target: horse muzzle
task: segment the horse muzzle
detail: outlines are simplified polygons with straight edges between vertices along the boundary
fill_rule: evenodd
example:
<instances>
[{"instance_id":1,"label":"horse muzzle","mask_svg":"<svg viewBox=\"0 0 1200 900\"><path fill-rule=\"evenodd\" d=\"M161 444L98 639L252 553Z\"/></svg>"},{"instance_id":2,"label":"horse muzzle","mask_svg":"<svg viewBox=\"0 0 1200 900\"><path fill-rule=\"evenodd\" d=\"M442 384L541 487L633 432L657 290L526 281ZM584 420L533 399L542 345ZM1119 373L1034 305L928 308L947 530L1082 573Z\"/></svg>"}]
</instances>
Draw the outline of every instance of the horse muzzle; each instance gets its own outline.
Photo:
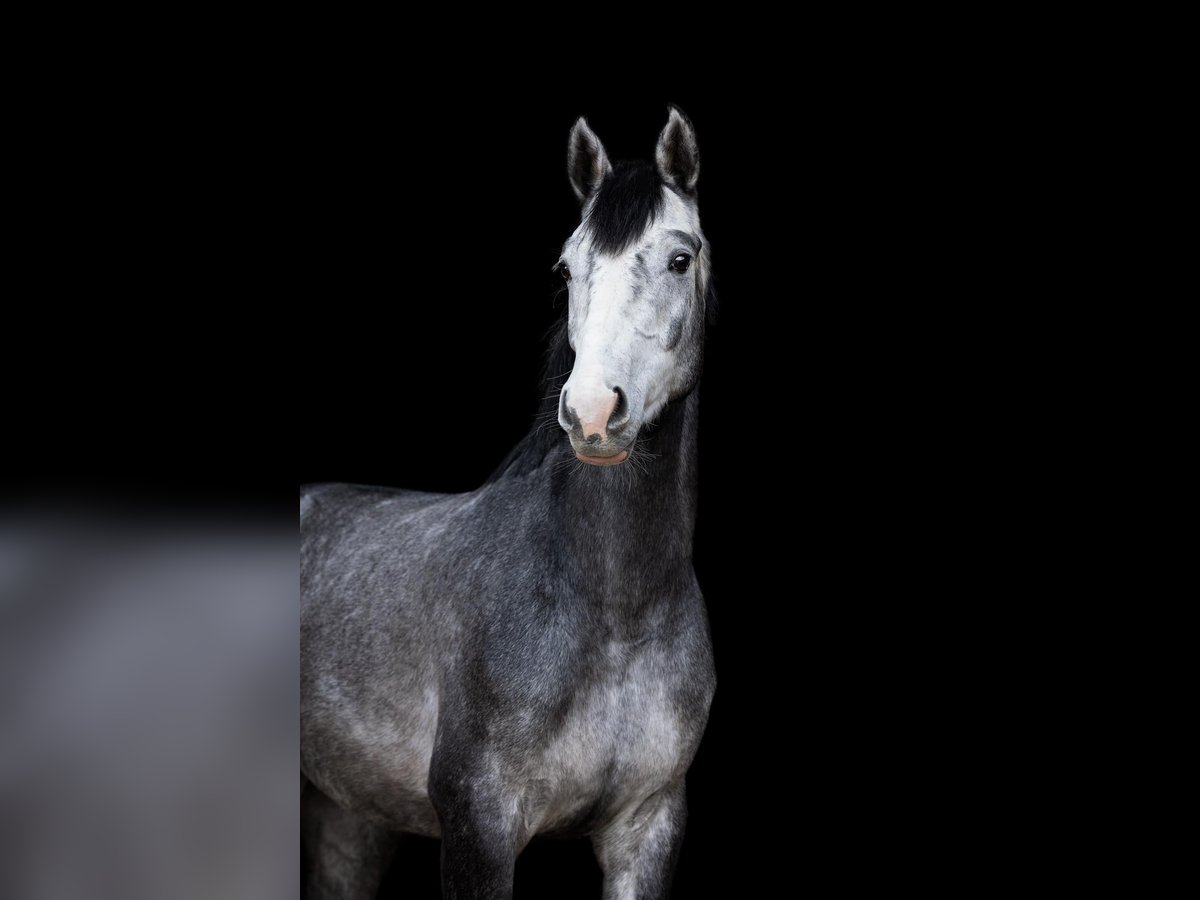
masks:
<instances>
[{"instance_id":1,"label":"horse muzzle","mask_svg":"<svg viewBox=\"0 0 1200 900\"><path fill-rule=\"evenodd\" d=\"M565 388L560 396L559 422L568 435L578 460L592 465L607 466L619 464L628 458L632 435L636 433L629 416L629 404L621 388L617 387L591 395L570 396Z\"/></svg>"}]
</instances>

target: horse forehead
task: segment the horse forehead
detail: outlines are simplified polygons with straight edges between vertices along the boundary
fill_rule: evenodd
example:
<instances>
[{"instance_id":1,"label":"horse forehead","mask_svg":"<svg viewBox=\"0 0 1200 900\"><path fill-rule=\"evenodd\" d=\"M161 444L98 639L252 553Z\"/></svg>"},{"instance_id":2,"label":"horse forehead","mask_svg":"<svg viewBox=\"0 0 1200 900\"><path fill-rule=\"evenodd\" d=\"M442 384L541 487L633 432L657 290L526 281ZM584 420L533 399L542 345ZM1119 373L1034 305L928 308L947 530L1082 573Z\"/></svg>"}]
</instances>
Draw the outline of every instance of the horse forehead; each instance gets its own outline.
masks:
<instances>
[{"instance_id":1,"label":"horse forehead","mask_svg":"<svg viewBox=\"0 0 1200 900\"><path fill-rule=\"evenodd\" d=\"M700 236L700 222L698 208L694 201L685 198L674 191L663 188L664 200L659 212L650 222L642 235L621 252L613 256L602 254L594 247L589 237L586 219L582 221L564 244L564 252L575 250L596 263L626 260L632 260L636 254L655 247L667 240L670 231L682 231Z\"/></svg>"},{"instance_id":2,"label":"horse forehead","mask_svg":"<svg viewBox=\"0 0 1200 900\"><path fill-rule=\"evenodd\" d=\"M656 258L659 249L667 237L655 229L651 229L629 247L616 255L594 254L589 257L590 284L593 288L602 287L606 285L633 286L647 282L650 278L652 260Z\"/></svg>"},{"instance_id":3,"label":"horse forehead","mask_svg":"<svg viewBox=\"0 0 1200 900\"><path fill-rule=\"evenodd\" d=\"M698 212L694 204L684 200L672 191L666 191L667 197L662 210L649 224L643 234L622 253L619 258L634 259L640 254L660 248L667 244L675 245L679 243L678 233L699 237L700 232Z\"/></svg>"},{"instance_id":4,"label":"horse forehead","mask_svg":"<svg viewBox=\"0 0 1200 900\"><path fill-rule=\"evenodd\" d=\"M656 222L669 223L664 225L668 229L692 230L698 233L700 224L698 207L694 201L683 197L674 191L665 190L665 198L661 214L657 218Z\"/></svg>"},{"instance_id":5,"label":"horse forehead","mask_svg":"<svg viewBox=\"0 0 1200 900\"><path fill-rule=\"evenodd\" d=\"M698 228L694 222L683 217L656 220L642 235L627 248L615 255L600 254L592 248L588 248L589 268L597 273L627 272L647 277L651 267L658 264L657 255L688 248L694 241L683 239L684 234L700 241Z\"/></svg>"}]
</instances>

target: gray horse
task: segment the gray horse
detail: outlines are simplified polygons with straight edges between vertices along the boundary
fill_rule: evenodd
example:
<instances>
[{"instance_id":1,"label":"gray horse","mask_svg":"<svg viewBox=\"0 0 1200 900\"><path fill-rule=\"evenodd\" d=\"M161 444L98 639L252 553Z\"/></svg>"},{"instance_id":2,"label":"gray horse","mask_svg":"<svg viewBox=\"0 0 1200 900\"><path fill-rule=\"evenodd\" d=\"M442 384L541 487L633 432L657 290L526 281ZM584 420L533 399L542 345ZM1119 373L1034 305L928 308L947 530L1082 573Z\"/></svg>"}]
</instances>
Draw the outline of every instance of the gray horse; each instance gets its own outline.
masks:
<instances>
[{"instance_id":1,"label":"gray horse","mask_svg":"<svg viewBox=\"0 0 1200 900\"><path fill-rule=\"evenodd\" d=\"M374 898L398 837L406 833L441 837L443 893L446 898L511 898L515 859L534 834L589 836L604 872L604 898L666 898L685 828L685 777L704 730L715 683L707 617L691 561L697 494L697 393L706 324L714 305L708 259L696 204L698 154L692 125L673 108L651 163L611 162L583 118L574 125L569 141L569 176L582 205L581 223L565 244L557 268L570 292L566 321L552 340L545 416L485 485L465 495L444 495L340 484L301 488L302 831L306 898Z\"/></svg>"}]
</instances>

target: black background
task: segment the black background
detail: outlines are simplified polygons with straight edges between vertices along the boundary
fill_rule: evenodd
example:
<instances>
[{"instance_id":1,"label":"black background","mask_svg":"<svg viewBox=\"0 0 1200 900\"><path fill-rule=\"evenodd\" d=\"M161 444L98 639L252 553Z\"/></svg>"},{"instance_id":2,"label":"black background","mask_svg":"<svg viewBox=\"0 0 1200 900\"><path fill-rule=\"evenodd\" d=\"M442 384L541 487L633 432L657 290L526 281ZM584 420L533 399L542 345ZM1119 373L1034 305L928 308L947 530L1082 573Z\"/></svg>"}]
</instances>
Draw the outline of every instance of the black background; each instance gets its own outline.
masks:
<instances>
[{"instance_id":1,"label":"black background","mask_svg":"<svg viewBox=\"0 0 1200 900\"><path fill-rule=\"evenodd\" d=\"M566 136L577 114L585 114L613 157L649 157L671 101L694 120L701 148L700 206L721 302L701 389L701 500L695 560L712 622L719 684L710 724L689 779L691 815L675 896L708 896L718 873L752 896L776 894L781 883L852 888L955 882L954 869L974 863L971 886L1021 858L1024 838L990 813L1030 799L1022 774L1038 767L1040 738L1018 728L1027 706L1007 694L1038 661L1022 642L1041 627L1040 580L1025 561L1054 556L1067 518L1038 511L1076 460L1054 457L1053 438L1088 374L1066 364L1070 385L1055 384L1061 356L1079 341L1054 308L1077 274L1041 272L1070 230L1062 184L1086 152L1052 152L1063 101L1011 96L1012 61L972 69L973 38L926 58L903 44L877 57L856 28L823 59L771 50L773 72L723 90L575 89L569 71L546 72L552 91L475 71L468 89L451 89L437 69L393 67L395 53L297 48L300 61L213 89L209 69L148 89L140 71L127 100L74 111L40 215L24 223L40 287L15 303L6 337L4 512L57 502L239 521L248 514L295 527L288 461L299 456L299 481L344 480L455 492L476 487L531 424L545 331L563 310L550 269L579 212L565 175ZM533 844L518 865L518 897L596 896L598 875L586 844ZM395 895L436 897L436 844L418 841L404 850L388 883ZM281 612L280 634L294 632L294 609Z\"/></svg>"},{"instance_id":2,"label":"black background","mask_svg":"<svg viewBox=\"0 0 1200 900\"><path fill-rule=\"evenodd\" d=\"M300 336L299 391L306 405L300 448L303 481L337 480L456 492L475 488L531 426L546 333L565 308L552 267L580 212L565 175L567 134L577 115L586 115L612 158L651 158L671 100L693 119L701 149L700 203L703 227L711 244L720 304L718 326L711 331L701 397L701 509L695 544L696 568L709 605L719 682L708 731L689 777L690 823L677 877L677 897L702 896L717 867L770 868L778 862L763 857L762 832L794 822L791 798L805 737L799 654L776 655L805 594L799 569L804 487L799 459L809 435L801 336L767 313L802 303L807 290L799 276L805 241L800 224L802 190L785 185L769 203L770 218L761 218L763 180L776 164L761 144L762 124L751 112L686 96L554 103L474 102L463 108L437 101L404 110L402 122L362 119L357 105L323 126L338 135L312 198L322 247L319 258L305 261L317 307ZM599 897L599 873L586 843L535 843L521 859L517 879L518 897ZM403 896L437 897L436 844L417 841L400 853L387 889ZM769 438L775 421L789 429L786 440ZM778 379L784 357L796 365L785 382ZM763 558L781 551L788 564Z\"/></svg>"}]
</instances>

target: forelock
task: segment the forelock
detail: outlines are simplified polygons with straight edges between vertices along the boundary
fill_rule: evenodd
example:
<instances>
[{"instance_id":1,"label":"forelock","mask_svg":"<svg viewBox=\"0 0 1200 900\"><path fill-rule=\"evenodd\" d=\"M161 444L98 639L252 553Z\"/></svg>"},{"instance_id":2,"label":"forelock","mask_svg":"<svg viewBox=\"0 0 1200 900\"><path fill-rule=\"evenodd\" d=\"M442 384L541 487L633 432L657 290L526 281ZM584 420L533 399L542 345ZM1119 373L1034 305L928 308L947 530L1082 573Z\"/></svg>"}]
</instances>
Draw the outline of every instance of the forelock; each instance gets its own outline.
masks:
<instances>
[{"instance_id":1,"label":"forelock","mask_svg":"<svg viewBox=\"0 0 1200 900\"><path fill-rule=\"evenodd\" d=\"M654 165L646 162L633 162L619 161L603 180L588 208L584 222L584 228L598 252L613 255L622 252L644 233L662 209L664 184Z\"/></svg>"}]
</instances>

